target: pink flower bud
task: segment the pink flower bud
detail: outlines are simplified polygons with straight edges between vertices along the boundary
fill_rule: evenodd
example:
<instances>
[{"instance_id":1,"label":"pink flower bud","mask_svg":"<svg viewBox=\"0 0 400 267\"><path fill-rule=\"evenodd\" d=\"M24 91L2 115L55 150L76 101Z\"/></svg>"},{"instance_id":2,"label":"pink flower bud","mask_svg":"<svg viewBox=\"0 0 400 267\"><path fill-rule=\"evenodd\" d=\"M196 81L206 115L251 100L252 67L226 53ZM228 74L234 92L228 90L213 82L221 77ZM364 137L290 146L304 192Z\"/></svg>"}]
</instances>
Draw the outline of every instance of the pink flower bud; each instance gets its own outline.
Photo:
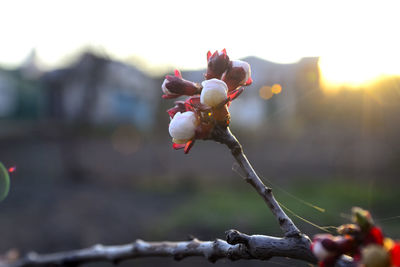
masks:
<instances>
[{"instance_id":1,"label":"pink flower bud","mask_svg":"<svg viewBox=\"0 0 400 267\"><path fill-rule=\"evenodd\" d=\"M172 98L176 98L183 95L187 95L189 96L200 93L201 89L200 85L187 80L183 79L180 72L177 70L175 70L175 76L173 76L167 75L161 87L164 94L162 97L165 99Z\"/></svg>"},{"instance_id":2,"label":"pink flower bud","mask_svg":"<svg viewBox=\"0 0 400 267\"><path fill-rule=\"evenodd\" d=\"M311 250L316 257L319 261L321 266L334 266L337 259L343 254L350 254L354 255L357 251L357 244L355 240L352 236L348 235L342 236L333 236L329 234L320 234L315 236L313 242L311 246Z\"/></svg>"},{"instance_id":3,"label":"pink flower bud","mask_svg":"<svg viewBox=\"0 0 400 267\"><path fill-rule=\"evenodd\" d=\"M324 246L321 239L318 241L314 242L312 246L312 251L316 257L320 262L324 261L329 258L335 255L335 253L331 251L330 251L326 248Z\"/></svg>"},{"instance_id":4,"label":"pink flower bud","mask_svg":"<svg viewBox=\"0 0 400 267\"><path fill-rule=\"evenodd\" d=\"M230 61L225 49L224 48L221 52L215 51L212 55L210 51L207 54L208 67L206 72L205 77L208 80L214 78L221 79L222 74L227 70Z\"/></svg>"},{"instance_id":5,"label":"pink flower bud","mask_svg":"<svg viewBox=\"0 0 400 267\"><path fill-rule=\"evenodd\" d=\"M246 86L251 84L252 82L250 65L246 62L238 60L234 60L236 61L231 61L225 74L224 74L222 78L223 80L227 85L229 89L229 92L234 90L241 86Z\"/></svg>"}]
</instances>

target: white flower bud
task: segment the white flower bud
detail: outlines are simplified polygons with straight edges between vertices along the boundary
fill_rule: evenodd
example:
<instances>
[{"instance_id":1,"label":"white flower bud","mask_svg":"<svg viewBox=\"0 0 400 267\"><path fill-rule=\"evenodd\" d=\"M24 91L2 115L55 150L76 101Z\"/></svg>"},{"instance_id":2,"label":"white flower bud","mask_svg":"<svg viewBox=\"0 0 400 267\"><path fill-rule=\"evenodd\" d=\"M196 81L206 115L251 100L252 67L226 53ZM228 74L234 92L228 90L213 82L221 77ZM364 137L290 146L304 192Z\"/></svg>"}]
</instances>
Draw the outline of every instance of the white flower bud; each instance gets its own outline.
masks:
<instances>
[{"instance_id":1,"label":"white flower bud","mask_svg":"<svg viewBox=\"0 0 400 267\"><path fill-rule=\"evenodd\" d=\"M312 250L315 256L316 256L319 261L323 261L327 258L333 254L333 253L325 249L321 242L318 241L314 243Z\"/></svg>"},{"instance_id":2,"label":"white flower bud","mask_svg":"<svg viewBox=\"0 0 400 267\"><path fill-rule=\"evenodd\" d=\"M227 98L227 94L228 88L225 82L221 80L213 78L213 79L203 81L202 84L203 88L201 92L200 101L203 104L205 104L211 107L215 107Z\"/></svg>"},{"instance_id":3,"label":"white flower bud","mask_svg":"<svg viewBox=\"0 0 400 267\"><path fill-rule=\"evenodd\" d=\"M197 119L195 113L191 111L186 111L188 112L180 113L182 112L177 112L171 121L169 125L169 132L174 142L179 144L181 143L185 143L194 137L196 128L198 123L197 124Z\"/></svg>"},{"instance_id":4,"label":"white flower bud","mask_svg":"<svg viewBox=\"0 0 400 267\"><path fill-rule=\"evenodd\" d=\"M248 80L251 75L251 70L250 66L247 62L239 60L233 60L232 63L232 68L243 68L243 71L244 69L246 75L244 79L241 82L241 84L245 84Z\"/></svg>"}]
</instances>

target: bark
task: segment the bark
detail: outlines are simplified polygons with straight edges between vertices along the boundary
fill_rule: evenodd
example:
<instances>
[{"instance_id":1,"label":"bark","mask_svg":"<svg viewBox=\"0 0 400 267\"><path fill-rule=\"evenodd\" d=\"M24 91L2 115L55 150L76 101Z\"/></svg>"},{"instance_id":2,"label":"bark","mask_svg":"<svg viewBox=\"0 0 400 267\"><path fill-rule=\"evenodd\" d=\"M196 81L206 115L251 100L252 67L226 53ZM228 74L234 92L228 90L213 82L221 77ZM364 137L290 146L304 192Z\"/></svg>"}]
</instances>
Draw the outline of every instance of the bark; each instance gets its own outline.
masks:
<instances>
[{"instance_id":1,"label":"bark","mask_svg":"<svg viewBox=\"0 0 400 267\"><path fill-rule=\"evenodd\" d=\"M261 235L247 235L235 230L229 230L227 233L227 241L219 239L212 241L201 241L197 239L193 239L189 241L175 242L148 242L141 240L136 240L134 243L117 246L110 246L96 245L92 247L78 250L42 255L31 253L24 258L11 264L0 264L0 267L33 267L56 266L76 266L87 263L94 262L110 262L117 264L124 260L147 257L170 257L176 260L181 260L187 257L199 256L204 258L211 262L224 258L232 260L246 260L250 259L265 260L278 256L301 260L305 261L316 265L317 261L310 249L310 241L308 237L304 235L297 237L286 237L280 238ZM350 258L343 258L338 261L338 266L348 267L355 266Z\"/></svg>"},{"instance_id":2,"label":"bark","mask_svg":"<svg viewBox=\"0 0 400 267\"><path fill-rule=\"evenodd\" d=\"M132 259L140 257L171 257L176 260L180 260L186 257L193 256L201 256L212 262L222 258L227 258L232 260L245 259L249 259L253 258L248 252L244 245L239 244L235 245L231 245L220 239L213 241L201 241L194 239L190 241L176 242L148 242L141 240L137 240L131 244L116 246L108 246L98 245L85 249L44 255L40 255L33 253L29 254L23 259L10 265L10 267L47 266L75 266L86 263L104 261L112 262L116 264L123 260Z\"/></svg>"}]
</instances>

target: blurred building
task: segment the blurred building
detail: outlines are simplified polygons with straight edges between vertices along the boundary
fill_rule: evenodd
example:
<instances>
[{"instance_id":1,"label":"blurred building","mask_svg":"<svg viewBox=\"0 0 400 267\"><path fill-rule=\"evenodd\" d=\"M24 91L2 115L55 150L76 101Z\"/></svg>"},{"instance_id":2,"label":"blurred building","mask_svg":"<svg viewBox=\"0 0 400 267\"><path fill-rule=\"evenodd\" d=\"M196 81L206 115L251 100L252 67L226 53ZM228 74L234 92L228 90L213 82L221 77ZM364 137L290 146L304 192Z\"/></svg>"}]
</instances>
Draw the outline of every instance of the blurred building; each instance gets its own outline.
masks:
<instances>
[{"instance_id":1,"label":"blurred building","mask_svg":"<svg viewBox=\"0 0 400 267\"><path fill-rule=\"evenodd\" d=\"M25 119L34 118L48 119L72 123L87 123L95 125L130 123L143 130L148 130L152 128L158 116L157 111L160 105L160 85L162 78L152 77L132 66L90 53L85 53L74 63L67 67L46 72L41 71L34 51L32 51L20 68L11 71L5 70L0 70L0 117L21 118ZM278 64L253 57L243 59L251 64L253 83L231 107L235 125L252 129L264 127L267 121L282 124L286 124L299 114L298 110L302 108L300 101L304 102L304 95L320 94L318 84L319 79L317 58L307 58L292 64ZM281 93L275 95L266 101L260 101L260 88L265 87L271 87L275 85L280 87ZM204 81L205 70L183 71L183 78L197 82Z\"/></svg>"},{"instance_id":2,"label":"blurred building","mask_svg":"<svg viewBox=\"0 0 400 267\"><path fill-rule=\"evenodd\" d=\"M17 94L15 90L14 89L14 80L12 76L8 71L4 70L0 70L0 118L4 118L9 116L15 112L17 105Z\"/></svg>"},{"instance_id":3,"label":"blurred building","mask_svg":"<svg viewBox=\"0 0 400 267\"><path fill-rule=\"evenodd\" d=\"M158 85L154 80L134 67L89 53L86 53L74 64L66 68L52 71L45 74L42 79L49 96L49 116L54 119L58 119L65 120L69 122L79 122L97 124L105 124L132 123L140 129L146 130L151 128L155 120L154 116L157 109L159 98L155 89Z\"/></svg>"}]
</instances>

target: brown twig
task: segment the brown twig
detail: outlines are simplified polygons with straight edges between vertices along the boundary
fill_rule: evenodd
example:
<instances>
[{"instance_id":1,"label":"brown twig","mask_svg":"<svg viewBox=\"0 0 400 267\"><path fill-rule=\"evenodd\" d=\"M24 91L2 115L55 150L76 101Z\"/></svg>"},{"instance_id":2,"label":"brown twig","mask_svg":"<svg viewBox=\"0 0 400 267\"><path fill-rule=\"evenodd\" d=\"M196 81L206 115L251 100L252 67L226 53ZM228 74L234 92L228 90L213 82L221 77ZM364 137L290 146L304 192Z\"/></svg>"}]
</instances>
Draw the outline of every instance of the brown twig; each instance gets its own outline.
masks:
<instances>
[{"instance_id":1,"label":"brown twig","mask_svg":"<svg viewBox=\"0 0 400 267\"><path fill-rule=\"evenodd\" d=\"M12 267L51 266L75 266L86 263L93 262L106 261L116 263L129 259L141 257L172 257L176 260L180 260L186 257L193 256L202 256L212 262L222 258L227 258L232 260L243 259L249 259L254 258L249 255L246 248L242 245L230 245L225 241L218 239L214 241L200 241L196 238L189 241L179 242L146 242L141 240L137 240L131 244L116 246L108 246L98 245L80 250L70 251L44 255L40 255L33 253L28 254L26 257L12 264L7 266Z\"/></svg>"},{"instance_id":2,"label":"brown twig","mask_svg":"<svg viewBox=\"0 0 400 267\"><path fill-rule=\"evenodd\" d=\"M243 151L242 146L236 138L231 132L229 128L216 126L212 134L211 139L221 143L227 145L237 162L246 175L246 180L257 192L264 200L267 204L269 208L278 221L281 229L286 237L300 236L301 232L292 221L285 213L280 206L274 197L272 193L272 189L268 187L263 183L254 170Z\"/></svg>"},{"instance_id":3,"label":"brown twig","mask_svg":"<svg viewBox=\"0 0 400 267\"><path fill-rule=\"evenodd\" d=\"M226 258L231 260L246 259L252 259L267 260L274 256L281 256L304 260L316 264L316 260L308 248L308 240L296 238L279 238L259 235L249 236L234 230L227 231L227 242L219 239L212 241L200 241L196 239L184 242L147 242L138 240L131 244L116 246L107 246L97 245L86 249L43 255L31 253L24 258L10 265L8 267L58 266L74 266L91 262L107 261L117 263L124 260L142 257L172 257L176 260L180 260L186 257L193 256L201 256L212 262L222 258Z\"/></svg>"},{"instance_id":4,"label":"brown twig","mask_svg":"<svg viewBox=\"0 0 400 267\"><path fill-rule=\"evenodd\" d=\"M181 260L187 257L198 256L204 257L211 262L224 258L232 260L249 259L267 260L277 256L292 258L315 264L317 261L309 248L309 240L306 236L296 237L286 237L282 238L260 235L247 235L234 230L227 231L227 242L220 239L213 241L200 241L196 239L180 242L149 242L138 240L131 244L116 246L110 246L96 245L92 247L79 250L70 251L41 255L34 253L30 253L25 257L13 263L4 263L0 262L0 267L23 267L76 266L87 263L94 262L111 262L115 264L125 260L138 258L151 257L171 257L177 260ZM346 267L354 267L354 264L349 257L344 257L337 262L337 266Z\"/></svg>"}]
</instances>

